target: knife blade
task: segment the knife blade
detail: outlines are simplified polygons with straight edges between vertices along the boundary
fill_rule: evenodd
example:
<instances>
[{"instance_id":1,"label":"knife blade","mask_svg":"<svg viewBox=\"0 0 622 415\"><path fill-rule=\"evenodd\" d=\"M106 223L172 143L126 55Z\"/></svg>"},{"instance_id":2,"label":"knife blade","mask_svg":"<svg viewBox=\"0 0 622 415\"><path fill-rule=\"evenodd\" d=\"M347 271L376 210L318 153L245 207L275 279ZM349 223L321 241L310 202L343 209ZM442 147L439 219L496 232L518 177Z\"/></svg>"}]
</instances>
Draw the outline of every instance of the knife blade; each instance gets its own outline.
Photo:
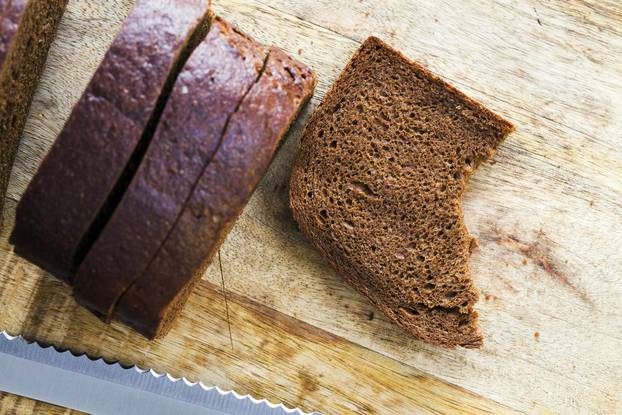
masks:
<instances>
[{"instance_id":1,"label":"knife blade","mask_svg":"<svg viewBox=\"0 0 622 415\"><path fill-rule=\"evenodd\" d=\"M0 334L0 391L6 392L98 415L160 414L219 415L321 415L317 413L306 413L296 408L288 408L281 403L275 404L246 395L242 396L233 391L224 391L216 386L206 386L200 382L191 382L185 378L176 378L166 373L158 373L151 369L142 369L136 366L124 367L117 363L109 363L101 359L92 359L85 355L75 355L68 351L60 351L52 346L43 346L35 342L29 342L20 336L12 336L2 330Z\"/></svg>"}]
</instances>

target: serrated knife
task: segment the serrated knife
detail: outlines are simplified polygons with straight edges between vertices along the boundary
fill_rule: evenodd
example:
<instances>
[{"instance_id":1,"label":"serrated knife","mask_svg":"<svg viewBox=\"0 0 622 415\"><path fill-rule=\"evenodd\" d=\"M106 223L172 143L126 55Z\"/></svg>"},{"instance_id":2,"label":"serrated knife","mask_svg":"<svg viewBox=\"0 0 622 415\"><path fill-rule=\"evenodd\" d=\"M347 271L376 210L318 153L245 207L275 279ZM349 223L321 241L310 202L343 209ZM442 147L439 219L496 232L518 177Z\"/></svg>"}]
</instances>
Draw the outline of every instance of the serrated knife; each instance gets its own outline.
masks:
<instances>
[{"instance_id":1,"label":"serrated knife","mask_svg":"<svg viewBox=\"0 0 622 415\"><path fill-rule=\"evenodd\" d=\"M224 392L216 386L208 387L199 382L194 382L134 366L127 368L117 363L108 363L101 359L91 359L85 355L76 356L69 351L60 352L52 346L44 347L35 342L28 342L20 336L12 336L0 331L0 391L6 392L98 415L161 414L196 415L283 415L288 414L307 415L299 409L290 409L281 404L273 404L265 400L258 400L248 395L242 396L233 391Z\"/></svg>"}]
</instances>

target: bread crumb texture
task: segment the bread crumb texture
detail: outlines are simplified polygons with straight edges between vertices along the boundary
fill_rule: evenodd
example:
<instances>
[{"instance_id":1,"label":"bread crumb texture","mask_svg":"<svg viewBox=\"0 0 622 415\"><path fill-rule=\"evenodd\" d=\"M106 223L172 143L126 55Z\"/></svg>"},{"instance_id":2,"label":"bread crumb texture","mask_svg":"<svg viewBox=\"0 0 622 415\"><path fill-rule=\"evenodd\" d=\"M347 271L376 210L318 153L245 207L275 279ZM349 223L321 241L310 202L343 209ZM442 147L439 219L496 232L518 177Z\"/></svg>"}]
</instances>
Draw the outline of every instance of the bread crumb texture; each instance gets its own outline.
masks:
<instances>
[{"instance_id":1,"label":"bread crumb texture","mask_svg":"<svg viewBox=\"0 0 622 415\"><path fill-rule=\"evenodd\" d=\"M290 201L294 216L302 231L339 273L391 319L421 340L448 347L479 347L483 340L473 306L479 297L467 265L471 250L476 246L464 225L461 203L468 177L485 160L489 158L513 126L376 38L370 37L358 50L313 115L305 130L292 172Z\"/></svg>"}]
</instances>

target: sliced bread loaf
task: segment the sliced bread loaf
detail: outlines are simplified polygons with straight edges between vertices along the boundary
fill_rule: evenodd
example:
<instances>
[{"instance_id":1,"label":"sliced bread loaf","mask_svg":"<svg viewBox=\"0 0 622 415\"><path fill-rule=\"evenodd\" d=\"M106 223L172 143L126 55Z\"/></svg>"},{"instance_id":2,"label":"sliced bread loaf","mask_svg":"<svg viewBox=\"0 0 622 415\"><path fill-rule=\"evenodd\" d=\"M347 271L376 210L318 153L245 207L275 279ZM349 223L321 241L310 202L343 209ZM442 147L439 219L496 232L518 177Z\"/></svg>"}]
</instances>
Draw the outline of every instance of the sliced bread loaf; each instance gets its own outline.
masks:
<instances>
[{"instance_id":1,"label":"sliced bread loaf","mask_svg":"<svg viewBox=\"0 0 622 415\"><path fill-rule=\"evenodd\" d=\"M141 275L164 240L189 197L197 180L215 153L229 118L258 77L267 53L262 46L237 31L221 19L215 18L205 39L194 51L179 75L148 149L132 181L110 219L79 268L74 280L74 295L79 302L107 319L111 316L112 310L118 299L131 283Z\"/></svg>"},{"instance_id":2,"label":"sliced bread loaf","mask_svg":"<svg viewBox=\"0 0 622 415\"><path fill-rule=\"evenodd\" d=\"M0 225L1 227L3 204L11 169L26 120L33 95L46 61L48 52L68 0L0 0Z\"/></svg>"},{"instance_id":3,"label":"sliced bread loaf","mask_svg":"<svg viewBox=\"0 0 622 415\"><path fill-rule=\"evenodd\" d=\"M139 0L125 22L47 156L29 185L17 208L15 227L11 237L15 252L64 280L70 280L73 274L121 197L147 146L174 80L189 53L202 38L207 29L207 17L209 10L209 0Z\"/></svg>"},{"instance_id":4,"label":"sliced bread loaf","mask_svg":"<svg viewBox=\"0 0 622 415\"><path fill-rule=\"evenodd\" d=\"M220 146L213 160L209 163L169 236L148 268L120 299L114 315L150 338L162 335L170 328L170 324L181 309L196 282L201 276L265 172L282 138L304 104L311 96L315 82L313 73L306 67L275 48L271 48L262 75L252 87L230 120Z\"/></svg>"},{"instance_id":5,"label":"sliced bread loaf","mask_svg":"<svg viewBox=\"0 0 622 415\"><path fill-rule=\"evenodd\" d=\"M377 38L370 37L351 60L311 118L303 135L291 178L290 203L301 230L338 272L393 320L420 339L443 346L478 347L483 342L473 306L478 298L467 262L474 242L464 225L461 202L468 178L478 165L491 156L499 144L513 128L511 124L467 97L419 65L409 60Z\"/></svg>"}]
</instances>

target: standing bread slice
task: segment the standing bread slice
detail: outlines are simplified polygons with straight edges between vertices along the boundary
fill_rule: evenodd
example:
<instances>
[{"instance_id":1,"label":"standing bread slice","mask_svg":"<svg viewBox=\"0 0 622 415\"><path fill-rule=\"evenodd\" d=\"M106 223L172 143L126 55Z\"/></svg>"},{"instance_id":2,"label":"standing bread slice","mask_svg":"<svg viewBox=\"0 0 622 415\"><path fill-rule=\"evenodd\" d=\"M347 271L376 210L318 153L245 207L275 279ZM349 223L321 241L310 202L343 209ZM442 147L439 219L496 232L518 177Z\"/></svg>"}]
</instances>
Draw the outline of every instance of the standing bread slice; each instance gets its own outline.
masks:
<instances>
[{"instance_id":1,"label":"standing bread slice","mask_svg":"<svg viewBox=\"0 0 622 415\"><path fill-rule=\"evenodd\" d=\"M48 52L68 0L0 0L0 227L2 220L2 214L4 199L12 166L29 110L33 95L46 61Z\"/></svg>"},{"instance_id":2,"label":"standing bread slice","mask_svg":"<svg viewBox=\"0 0 622 415\"><path fill-rule=\"evenodd\" d=\"M290 201L294 216L304 234L338 272L393 320L420 339L447 347L478 347L483 342L473 306L478 298L478 292L473 283L468 263L474 241L464 225L461 203L469 175L489 157L513 128L511 124L461 93L419 65L409 60L376 37L367 40L351 60L312 116L304 132L291 177Z\"/></svg>"},{"instance_id":3,"label":"standing bread slice","mask_svg":"<svg viewBox=\"0 0 622 415\"><path fill-rule=\"evenodd\" d=\"M165 334L174 318L180 310L195 283L199 279L267 169L280 141L304 104L311 96L314 86L314 77L311 71L276 48L271 48L263 73L232 117L217 153L200 178L195 189L171 233L153 261L144 273L121 298L116 310L115 316L150 338Z\"/></svg>"},{"instance_id":4,"label":"standing bread slice","mask_svg":"<svg viewBox=\"0 0 622 415\"><path fill-rule=\"evenodd\" d=\"M64 280L71 280L72 276L100 229L114 209L147 145L176 76L192 48L200 41L206 30L209 0L139 0L125 22L47 156L32 180L17 208L15 228L11 237L15 252Z\"/></svg>"},{"instance_id":5,"label":"standing bread slice","mask_svg":"<svg viewBox=\"0 0 622 415\"><path fill-rule=\"evenodd\" d=\"M136 278L143 272L171 229L202 172L214 155L230 117L259 76L267 54L262 46L234 29L225 21L215 18L205 39L194 51L179 75L148 149L131 183L107 224L79 268L74 281L74 294L79 302L108 319L119 297Z\"/></svg>"}]
</instances>

